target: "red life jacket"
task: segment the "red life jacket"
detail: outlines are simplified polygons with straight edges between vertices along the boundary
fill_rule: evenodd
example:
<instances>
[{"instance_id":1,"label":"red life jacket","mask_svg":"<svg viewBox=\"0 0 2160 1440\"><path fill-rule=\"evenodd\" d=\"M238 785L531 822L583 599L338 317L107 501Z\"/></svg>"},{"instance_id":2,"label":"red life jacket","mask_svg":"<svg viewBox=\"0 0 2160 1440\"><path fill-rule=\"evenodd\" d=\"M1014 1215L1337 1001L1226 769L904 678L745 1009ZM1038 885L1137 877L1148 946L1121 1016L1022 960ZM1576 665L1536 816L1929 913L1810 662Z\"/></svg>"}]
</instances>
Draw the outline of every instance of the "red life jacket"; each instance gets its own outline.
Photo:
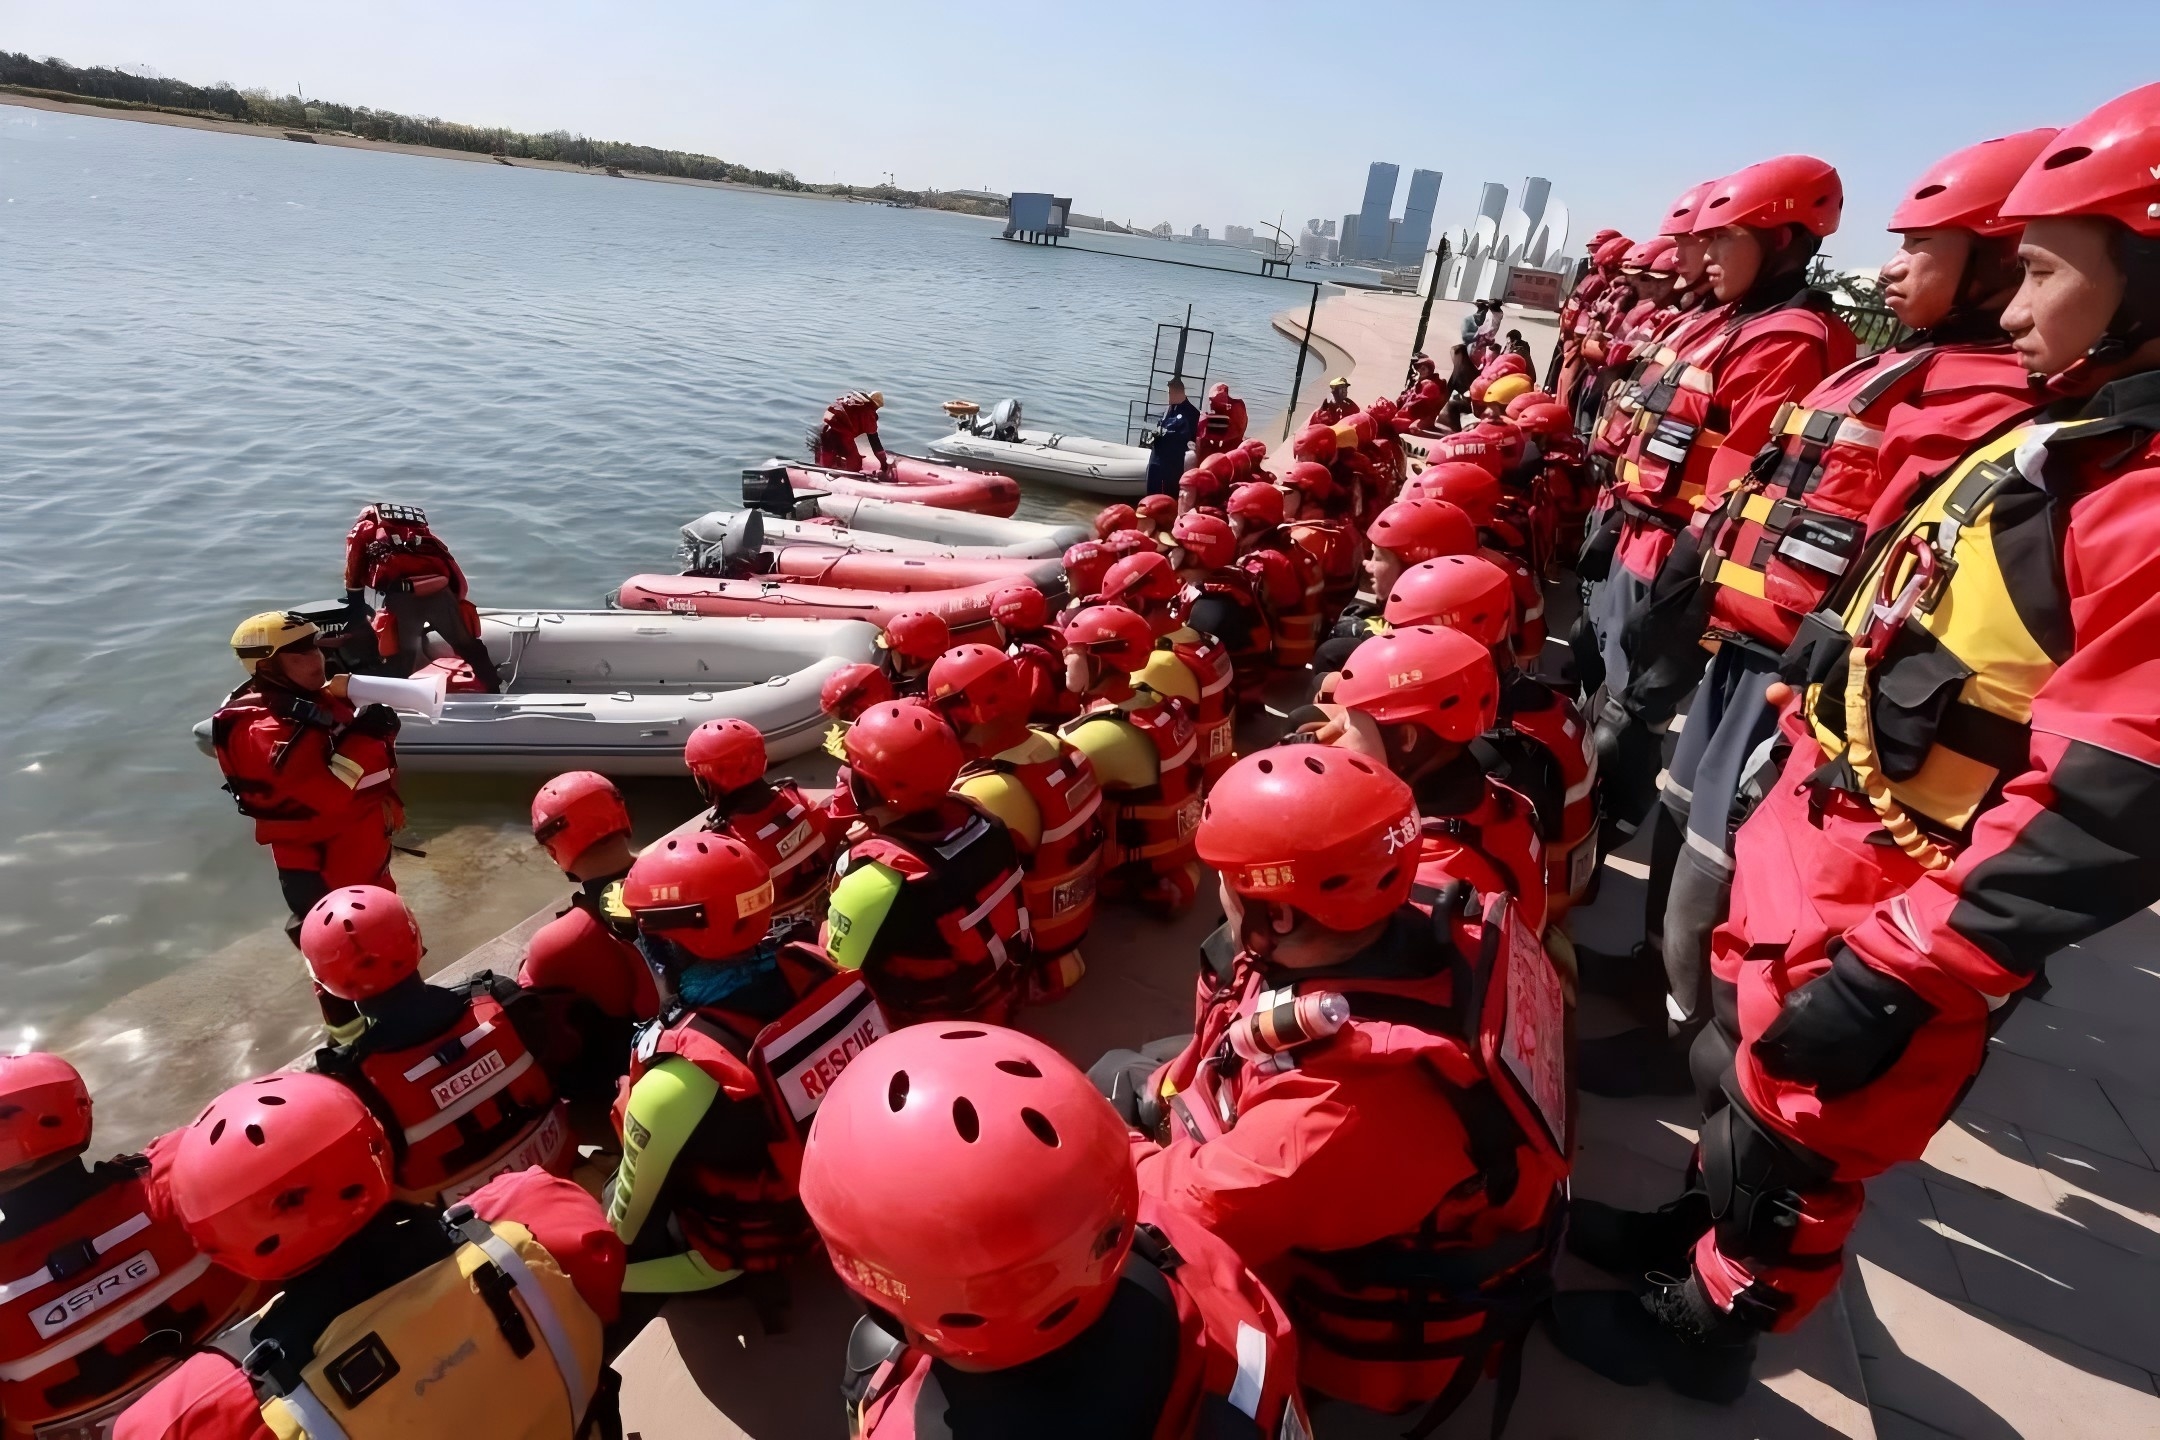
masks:
<instances>
[{"instance_id":1,"label":"red life jacket","mask_svg":"<svg viewBox=\"0 0 2160 1440\"><path fill-rule=\"evenodd\" d=\"M1061 736L1038 730L1032 734L1055 748L1049 760L1019 761L1024 745L969 764L962 774L992 772L1011 776L1027 793L1041 816L1041 832L1032 850L1017 833L1013 838L1022 855L1022 887L1031 935L1031 947L1038 963L1053 971L1055 960L1076 948L1091 926L1096 906L1097 878L1103 855L1106 826L1100 817L1104 795L1087 756Z\"/></svg>"},{"instance_id":2,"label":"red life jacket","mask_svg":"<svg viewBox=\"0 0 2160 1440\"><path fill-rule=\"evenodd\" d=\"M1494 735L1506 751L1510 738L1533 746L1549 759L1547 772L1556 775L1559 785L1559 814L1550 818L1538 809L1541 835L1546 839L1547 889L1556 915L1581 894L1595 871L1598 793L1594 732L1581 716L1577 701L1529 675L1519 673L1502 687L1502 704ZM1538 805L1550 805L1550 798L1525 790Z\"/></svg>"},{"instance_id":3,"label":"red life jacket","mask_svg":"<svg viewBox=\"0 0 2160 1440\"><path fill-rule=\"evenodd\" d=\"M503 991L515 999L515 987L485 971L465 983L466 1009L451 1029L417 1044L393 1050L373 1048L367 1031L350 1045L317 1052L315 1068L353 1087L385 1123L395 1154L394 1182L397 1198L430 1205L455 1203L496 1176L537 1166L566 1177L577 1160L575 1137L550 1079L523 1042L505 1007Z\"/></svg>"},{"instance_id":4,"label":"red life jacket","mask_svg":"<svg viewBox=\"0 0 2160 1440\"><path fill-rule=\"evenodd\" d=\"M790 779L776 784L754 783L726 799L743 807L723 815L717 806L705 816L704 829L737 838L769 866L774 890L773 923L777 925L796 919L821 919L831 884L829 818L824 808L808 799Z\"/></svg>"},{"instance_id":5,"label":"red life jacket","mask_svg":"<svg viewBox=\"0 0 2160 1440\"><path fill-rule=\"evenodd\" d=\"M115 1416L191 1350L225 1325L254 1294L250 1283L199 1255L143 1155L54 1171L7 1195L0 1225L0 1409L6 1437L28 1437L56 1420L86 1426Z\"/></svg>"},{"instance_id":6,"label":"red life jacket","mask_svg":"<svg viewBox=\"0 0 2160 1440\"><path fill-rule=\"evenodd\" d=\"M326 694L307 698L251 680L233 692L211 719L213 750L240 813L254 821L256 842L264 845L321 843L357 823L381 821L392 831L404 822L397 790L394 748L390 742L344 731L357 712L348 700ZM360 783L348 784L338 770L349 770ZM344 801L334 808L321 802L329 798Z\"/></svg>"},{"instance_id":7,"label":"red life jacket","mask_svg":"<svg viewBox=\"0 0 2160 1440\"><path fill-rule=\"evenodd\" d=\"M813 453L817 464L851 471L859 469L863 459L855 444L856 437L865 435L876 436L878 428L878 408L862 392L850 392L829 405L821 418L820 428L813 437Z\"/></svg>"},{"instance_id":8,"label":"red life jacket","mask_svg":"<svg viewBox=\"0 0 2160 1440\"><path fill-rule=\"evenodd\" d=\"M1332 397L1325 400L1312 412L1307 422L1307 426L1333 426L1357 411L1359 407L1352 401L1336 402Z\"/></svg>"},{"instance_id":9,"label":"red life jacket","mask_svg":"<svg viewBox=\"0 0 2160 1440\"><path fill-rule=\"evenodd\" d=\"M1445 1095L1462 1124L1478 1186L1457 1187L1414 1229L1348 1251L1289 1251L1275 1280L1296 1328L1306 1383L1338 1398L1399 1408L1403 1394L1433 1398L1432 1421L1460 1402L1495 1351L1510 1358L1548 1294L1565 1214L1571 1138L1564 996L1552 962L1504 897L1493 898L1475 922L1450 908L1432 919L1426 972L1413 978L1357 978L1335 975L1272 987L1249 956L1236 956L1183 1057L1201 1057L1191 1076L1162 1075L1172 1131L1204 1145L1235 1129L1242 1111L1242 1089L1259 1067L1238 1058L1226 1042L1230 1028L1306 994L1333 991L1349 1000L1352 1018L1337 1035L1267 1057L1273 1074L1358 1033L1371 1056L1414 1068ZM1458 901L1460 892L1420 890L1412 896L1417 908Z\"/></svg>"},{"instance_id":10,"label":"red life jacket","mask_svg":"<svg viewBox=\"0 0 2160 1440\"><path fill-rule=\"evenodd\" d=\"M433 533L420 509L403 505L379 504L366 507L347 536L347 582L350 587L362 582L380 592L408 586L415 581L440 576L462 598L465 592L464 576L446 545Z\"/></svg>"},{"instance_id":11,"label":"red life jacket","mask_svg":"<svg viewBox=\"0 0 2160 1440\"><path fill-rule=\"evenodd\" d=\"M1232 689L1223 693L1224 711L1230 712L1232 699L1238 704L1260 704L1266 678L1275 661L1273 636L1268 613L1261 602L1252 575L1234 565L1212 572L1186 595L1186 612L1201 596L1218 595L1239 610L1247 622L1246 642L1234 652L1217 642L1231 671ZM1207 761L1212 767L1219 758L1212 753L1214 742L1211 736Z\"/></svg>"},{"instance_id":12,"label":"red life jacket","mask_svg":"<svg viewBox=\"0 0 2160 1440\"><path fill-rule=\"evenodd\" d=\"M1236 760L1234 729L1235 719L1233 687L1238 671L1225 644L1211 634L1184 626L1157 640L1156 649L1169 649L1191 674L1199 697L1192 716L1197 744L1194 760L1202 769L1201 786L1211 785Z\"/></svg>"},{"instance_id":13,"label":"red life jacket","mask_svg":"<svg viewBox=\"0 0 2160 1440\"><path fill-rule=\"evenodd\" d=\"M1195 862L1194 842L1202 806L1197 761L1197 736L1191 708L1184 700L1144 691L1128 701L1099 704L1066 729L1106 716L1130 725L1151 743L1158 757L1158 779L1154 785L1135 789L1105 787L1110 817L1102 865L1104 874L1135 865L1160 876L1184 872Z\"/></svg>"},{"instance_id":14,"label":"red life jacket","mask_svg":"<svg viewBox=\"0 0 2160 1440\"><path fill-rule=\"evenodd\" d=\"M1660 333L1646 339L1635 352L1624 373L1610 386L1590 430L1592 454L1612 462L1627 450L1645 396L1657 386L1667 370L1678 363L1683 352L1725 318L1726 307L1714 305L1706 309L1674 313Z\"/></svg>"},{"instance_id":15,"label":"red life jacket","mask_svg":"<svg viewBox=\"0 0 2160 1440\"><path fill-rule=\"evenodd\" d=\"M639 1032L615 1116L618 1134L628 1093L645 1073L666 1056L677 1056L714 1079L729 1102L763 1104L769 1128L766 1163L753 1173L722 1169L702 1160L694 1143L677 1158L668 1176L674 1215L685 1240L716 1269L772 1270L815 1248L817 1240L798 1195L803 1145L811 1119L834 1079L856 1056L892 1028L861 976L836 970L815 947L790 943L778 951L779 972L798 1000L776 1019L761 1022L718 1006L693 1009L677 1006Z\"/></svg>"},{"instance_id":16,"label":"red life jacket","mask_svg":"<svg viewBox=\"0 0 2160 1440\"><path fill-rule=\"evenodd\" d=\"M1902 406L1923 407L1929 432L1968 450L2035 407L2022 367L2006 347L1934 346L1881 352L1847 367L1780 411L1750 473L1730 490L1705 531L1703 577L1713 590L1709 625L1748 636L1779 652L1792 641L1802 618L1816 609L1860 556L1871 509L1892 477L1882 467L1887 428Z\"/></svg>"},{"instance_id":17,"label":"red life jacket","mask_svg":"<svg viewBox=\"0 0 2160 1440\"><path fill-rule=\"evenodd\" d=\"M1322 612L1324 621L1339 612L1344 604L1355 597L1360 583L1360 540L1345 522L1337 520L1298 520L1284 526L1290 540L1315 558L1322 573Z\"/></svg>"},{"instance_id":18,"label":"red life jacket","mask_svg":"<svg viewBox=\"0 0 2160 1440\"><path fill-rule=\"evenodd\" d=\"M1151 1440L1189 1440L1248 1433L1255 1440L1309 1440L1311 1429L1298 1388L1296 1341L1282 1307L1228 1246L1180 1212L1142 1195L1134 1247L1121 1273L1120 1284L1136 1285L1154 1303L1175 1313L1177 1328L1176 1368ZM851 1395L851 1431L860 1440L908 1440L951 1433L946 1418L948 1403L927 1352L899 1345L872 1373L860 1395Z\"/></svg>"},{"instance_id":19,"label":"red life jacket","mask_svg":"<svg viewBox=\"0 0 2160 1440\"><path fill-rule=\"evenodd\" d=\"M843 857L839 873L866 861L882 864L902 875L904 884L880 925L861 971L888 1016L901 1025L928 1019L998 1019L1008 1010L1020 978L1010 947L1027 933L1028 917L1021 895L1023 877L1015 844L1005 825L961 797L947 796L931 826L910 826L912 833L878 832L854 843Z\"/></svg>"},{"instance_id":20,"label":"red life jacket","mask_svg":"<svg viewBox=\"0 0 2160 1440\"><path fill-rule=\"evenodd\" d=\"M1268 614L1274 649L1274 662L1277 669L1300 669L1309 663L1317 646L1321 627L1323 579L1317 559L1278 529L1262 538L1241 562L1255 578L1256 590Z\"/></svg>"},{"instance_id":21,"label":"red life jacket","mask_svg":"<svg viewBox=\"0 0 2160 1440\"><path fill-rule=\"evenodd\" d=\"M1507 573L1514 595L1516 623L1512 648L1518 664L1527 667L1535 664L1542 654L1546 638L1544 593L1538 577L1521 557L1512 551L1488 543L1481 546L1480 555ZM1488 531L1481 537L1489 542L1499 537Z\"/></svg>"},{"instance_id":22,"label":"red life jacket","mask_svg":"<svg viewBox=\"0 0 2160 1440\"><path fill-rule=\"evenodd\" d=\"M1418 882L1437 891L1453 878L1466 881L1482 896L1508 895L1515 900L1524 922L1534 934L1543 935L1548 919L1548 902L1544 848L1530 801L1497 781L1487 778L1478 804L1467 813L1454 815L1422 814Z\"/></svg>"}]
</instances>

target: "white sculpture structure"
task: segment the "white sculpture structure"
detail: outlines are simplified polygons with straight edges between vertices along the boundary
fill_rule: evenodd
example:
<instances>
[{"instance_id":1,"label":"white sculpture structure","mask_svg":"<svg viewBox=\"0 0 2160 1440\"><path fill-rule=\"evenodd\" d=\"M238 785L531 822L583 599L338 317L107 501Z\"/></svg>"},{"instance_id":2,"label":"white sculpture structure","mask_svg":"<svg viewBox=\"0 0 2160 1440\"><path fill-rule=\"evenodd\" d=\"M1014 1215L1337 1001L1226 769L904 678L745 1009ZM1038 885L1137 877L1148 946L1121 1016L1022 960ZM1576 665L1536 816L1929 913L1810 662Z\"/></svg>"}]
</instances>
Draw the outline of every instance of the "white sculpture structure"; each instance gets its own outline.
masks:
<instances>
[{"instance_id":1,"label":"white sculpture structure","mask_svg":"<svg viewBox=\"0 0 2160 1440\"><path fill-rule=\"evenodd\" d=\"M1477 217L1470 228L1460 233L1460 245L1440 279L1440 298L1459 301L1499 298L1506 292L1511 269L1536 269L1565 274L1573 265L1565 254L1570 216L1564 204L1550 204L1551 184L1545 177L1530 176L1522 182L1519 203L1510 206L1508 187L1487 181L1482 187Z\"/></svg>"}]
</instances>

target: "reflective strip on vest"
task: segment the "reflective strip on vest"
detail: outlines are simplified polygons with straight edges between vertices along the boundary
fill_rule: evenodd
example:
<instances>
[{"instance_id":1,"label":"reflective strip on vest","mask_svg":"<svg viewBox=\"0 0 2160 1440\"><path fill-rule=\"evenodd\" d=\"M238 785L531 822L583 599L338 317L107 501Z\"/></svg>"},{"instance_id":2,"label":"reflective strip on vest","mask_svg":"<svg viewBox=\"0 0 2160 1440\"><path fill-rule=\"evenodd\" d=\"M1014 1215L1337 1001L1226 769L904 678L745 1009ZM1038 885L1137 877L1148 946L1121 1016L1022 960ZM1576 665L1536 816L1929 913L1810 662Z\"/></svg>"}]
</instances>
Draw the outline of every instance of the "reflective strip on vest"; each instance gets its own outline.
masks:
<instances>
[{"instance_id":1,"label":"reflective strip on vest","mask_svg":"<svg viewBox=\"0 0 2160 1440\"><path fill-rule=\"evenodd\" d=\"M550 1300L517 1251L499 1236L491 1233L479 1246L511 1279L515 1290L540 1332L555 1362L556 1372L566 1388L567 1409L574 1422L580 1417L581 1406L579 1397L596 1393L588 1386L575 1348Z\"/></svg>"},{"instance_id":2,"label":"reflective strip on vest","mask_svg":"<svg viewBox=\"0 0 2160 1440\"><path fill-rule=\"evenodd\" d=\"M149 1227L151 1221L147 1214L140 1213L95 1237L88 1242L92 1258L102 1258L121 1243ZM0 1286L0 1305L7 1304L56 1280L48 1264L32 1274Z\"/></svg>"},{"instance_id":3,"label":"reflective strip on vest","mask_svg":"<svg viewBox=\"0 0 2160 1440\"><path fill-rule=\"evenodd\" d=\"M1236 1334L1237 1376L1227 1396L1228 1403L1249 1418L1256 1419L1267 1372L1268 1344L1266 1333L1246 1322L1240 1320Z\"/></svg>"},{"instance_id":4,"label":"reflective strip on vest","mask_svg":"<svg viewBox=\"0 0 2160 1440\"><path fill-rule=\"evenodd\" d=\"M408 1144L416 1144L452 1124L507 1087L534 1066L534 1058L530 1052L526 1052L500 1072L472 1090L450 1107L427 1119L406 1127L403 1132Z\"/></svg>"},{"instance_id":5,"label":"reflective strip on vest","mask_svg":"<svg viewBox=\"0 0 2160 1440\"><path fill-rule=\"evenodd\" d=\"M960 929L971 929L980 924L1001 901L1020 885L1022 878L1022 871L1016 867L978 907L961 918L958 923Z\"/></svg>"},{"instance_id":6,"label":"reflective strip on vest","mask_svg":"<svg viewBox=\"0 0 2160 1440\"><path fill-rule=\"evenodd\" d=\"M1045 831L1039 837L1038 846L1045 845L1067 838L1098 812L1103 798L1102 791L1098 787L1077 812L1061 825Z\"/></svg>"},{"instance_id":7,"label":"reflective strip on vest","mask_svg":"<svg viewBox=\"0 0 2160 1440\"><path fill-rule=\"evenodd\" d=\"M75 1357L145 1315L199 1278L211 1266L208 1256L197 1254L185 1265L124 1304L49 1347L28 1356L0 1364L0 1383L21 1383Z\"/></svg>"},{"instance_id":8,"label":"reflective strip on vest","mask_svg":"<svg viewBox=\"0 0 2160 1440\"><path fill-rule=\"evenodd\" d=\"M444 1059L441 1053L449 1047L446 1043L402 1073L402 1078L409 1083L416 1083L431 1070L440 1068L452 1062ZM473 1029L453 1038L460 1057L493 1031L492 1021L482 1021Z\"/></svg>"}]
</instances>

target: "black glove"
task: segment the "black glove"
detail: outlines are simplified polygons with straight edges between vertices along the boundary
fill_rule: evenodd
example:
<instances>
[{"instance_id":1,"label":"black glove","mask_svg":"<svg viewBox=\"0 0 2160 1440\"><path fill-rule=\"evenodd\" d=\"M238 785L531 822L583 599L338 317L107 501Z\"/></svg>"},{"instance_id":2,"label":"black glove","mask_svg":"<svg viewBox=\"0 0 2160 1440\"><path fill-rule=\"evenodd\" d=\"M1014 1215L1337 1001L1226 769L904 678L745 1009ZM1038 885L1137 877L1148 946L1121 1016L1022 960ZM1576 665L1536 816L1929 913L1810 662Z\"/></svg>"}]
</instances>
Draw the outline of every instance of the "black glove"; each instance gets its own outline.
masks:
<instances>
[{"instance_id":1,"label":"black glove","mask_svg":"<svg viewBox=\"0 0 2160 1440\"><path fill-rule=\"evenodd\" d=\"M1778 1018L1750 1048L1766 1074L1811 1087L1826 1100L1857 1091L1884 1075L1903 1054L1913 1034L1937 1012L1901 981L1868 967L1839 942L1833 952L1832 969L1787 995Z\"/></svg>"},{"instance_id":2,"label":"black glove","mask_svg":"<svg viewBox=\"0 0 2160 1440\"><path fill-rule=\"evenodd\" d=\"M1601 789L1600 808L1605 818L1637 827L1656 801L1658 776L1662 767L1661 739L1638 714L1610 702L1599 718L1594 735Z\"/></svg>"},{"instance_id":3,"label":"black glove","mask_svg":"<svg viewBox=\"0 0 2160 1440\"><path fill-rule=\"evenodd\" d=\"M364 600L364 589L359 587L348 587L344 594L344 602L348 607L356 609L362 608Z\"/></svg>"},{"instance_id":4,"label":"black glove","mask_svg":"<svg viewBox=\"0 0 2160 1440\"><path fill-rule=\"evenodd\" d=\"M348 732L385 740L394 739L401 727L400 717L392 707L377 702L361 708L346 728Z\"/></svg>"}]
</instances>

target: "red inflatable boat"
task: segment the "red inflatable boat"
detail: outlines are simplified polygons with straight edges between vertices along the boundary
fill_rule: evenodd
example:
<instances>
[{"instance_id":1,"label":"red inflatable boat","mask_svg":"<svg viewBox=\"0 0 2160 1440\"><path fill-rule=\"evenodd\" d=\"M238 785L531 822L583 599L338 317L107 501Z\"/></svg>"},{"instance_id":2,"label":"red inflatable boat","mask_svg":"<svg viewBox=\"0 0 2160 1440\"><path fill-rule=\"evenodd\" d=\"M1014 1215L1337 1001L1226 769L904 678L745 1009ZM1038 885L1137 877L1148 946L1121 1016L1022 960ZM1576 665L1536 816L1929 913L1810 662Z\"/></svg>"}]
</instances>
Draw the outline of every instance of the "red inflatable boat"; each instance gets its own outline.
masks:
<instances>
[{"instance_id":1,"label":"red inflatable boat","mask_svg":"<svg viewBox=\"0 0 2160 1440\"><path fill-rule=\"evenodd\" d=\"M794 491L860 496L1008 518L1016 512L1020 496L1018 481L1001 473L972 471L911 457L891 456L887 477L777 460L744 472L745 504L754 507L762 502L750 492L769 484L775 471L783 472Z\"/></svg>"},{"instance_id":2,"label":"red inflatable boat","mask_svg":"<svg viewBox=\"0 0 2160 1440\"><path fill-rule=\"evenodd\" d=\"M991 626L990 597L1018 577L1009 575L946 588L905 591L846 587L785 578L718 579L698 576L649 574L630 577L608 601L620 609L732 616L815 619L863 619L884 627L894 616L908 611L931 610L945 616L956 642L974 639Z\"/></svg>"}]
</instances>

